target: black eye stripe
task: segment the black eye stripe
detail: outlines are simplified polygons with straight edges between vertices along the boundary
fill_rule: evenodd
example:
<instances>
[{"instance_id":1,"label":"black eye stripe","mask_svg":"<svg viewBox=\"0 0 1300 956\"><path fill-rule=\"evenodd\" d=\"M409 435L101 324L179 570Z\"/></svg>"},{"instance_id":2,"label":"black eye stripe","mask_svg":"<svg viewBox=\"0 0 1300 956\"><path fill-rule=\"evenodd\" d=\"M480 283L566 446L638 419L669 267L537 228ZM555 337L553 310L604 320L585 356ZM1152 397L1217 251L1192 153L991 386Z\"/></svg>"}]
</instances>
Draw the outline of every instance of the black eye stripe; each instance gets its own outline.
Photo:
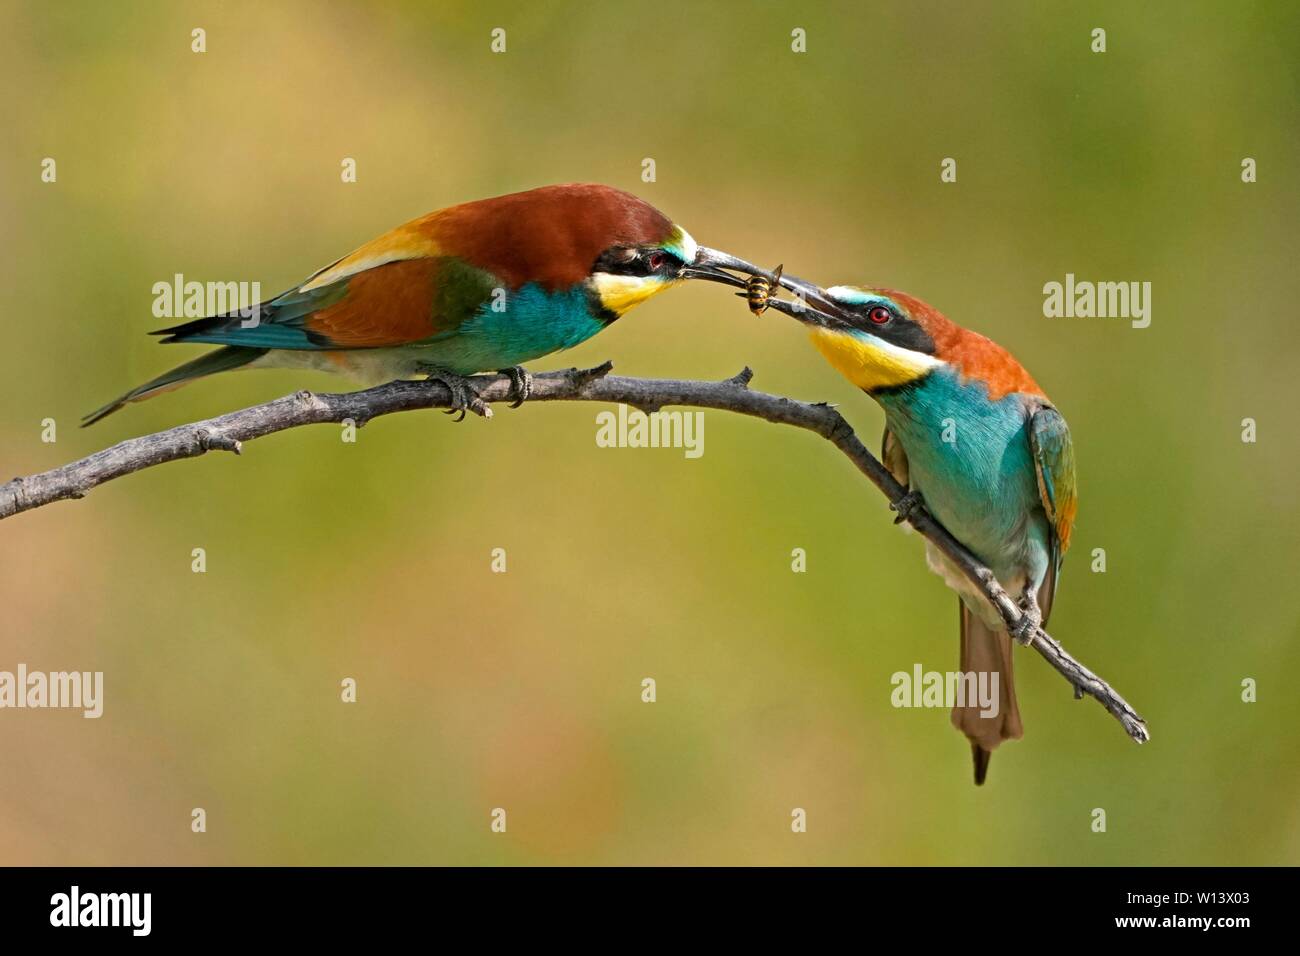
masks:
<instances>
[{"instance_id":1,"label":"black eye stripe","mask_svg":"<svg viewBox=\"0 0 1300 956\"><path fill-rule=\"evenodd\" d=\"M628 275L639 276L647 274L647 268L644 260L636 249L621 247L615 247L604 252L598 257L592 268L592 272L604 272L619 275Z\"/></svg>"},{"instance_id":2,"label":"black eye stripe","mask_svg":"<svg viewBox=\"0 0 1300 956\"><path fill-rule=\"evenodd\" d=\"M877 301L853 307L851 313L854 317L853 326L891 344L913 351L934 355L935 349L934 341L920 325L887 303ZM872 321L871 314L874 309L884 309L889 313L890 319L883 323Z\"/></svg>"},{"instance_id":3,"label":"black eye stripe","mask_svg":"<svg viewBox=\"0 0 1300 956\"><path fill-rule=\"evenodd\" d=\"M602 252L593 265L590 271L641 277L673 271L681 267L677 259L664 250L659 248L641 249L626 247L615 247Z\"/></svg>"}]
</instances>

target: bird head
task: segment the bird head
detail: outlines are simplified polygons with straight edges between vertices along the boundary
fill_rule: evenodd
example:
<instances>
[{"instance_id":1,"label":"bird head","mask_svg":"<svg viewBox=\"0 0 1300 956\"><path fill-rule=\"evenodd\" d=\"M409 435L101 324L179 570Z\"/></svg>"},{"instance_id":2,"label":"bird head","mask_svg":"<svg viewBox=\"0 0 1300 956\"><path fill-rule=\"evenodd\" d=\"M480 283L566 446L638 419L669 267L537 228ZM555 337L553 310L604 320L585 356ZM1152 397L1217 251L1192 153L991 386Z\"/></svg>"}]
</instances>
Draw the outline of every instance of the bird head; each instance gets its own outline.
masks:
<instances>
[{"instance_id":1,"label":"bird head","mask_svg":"<svg viewBox=\"0 0 1300 956\"><path fill-rule=\"evenodd\" d=\"M992 340L955 324L927 303L900 291L880 287L840 285L824 289L797 277L782 275L779 284L799 297L797 301L771 300L771 306L805 323L815 346L842 375L868 393L879 393L916 383L938 368L949 368L964 381L979 381L995 401L1012 392L1043 396L1042 389L1010 353Z\"/></svg>"},{"instance_id":2,"label":"bird head","mask_svg":"<svg viewBox=\"0 0 1300 956\"><path fill-rule=\"evenodd\" d=\"M613 243L601 251L591 268L589 284L601 307L606 312L618 316L653 296L691 276L688 269L696 260L698 245L685 229L661 217L663 222L639 236L623 234L614 237Z\"/></svg>"},{"instance_id":3,"label":"bird head","mask_svg":"<svg viewBox=\"0 0 1300 956\"><path fill-rule=\"evenodd\" d=\"M925 302L895 290L862 286L836 286L824 289L793 277L782 277L782 284L809 304L803 307L783 301L784 311L806 324L814 344L834 368L854 384L868 392L901 387L922 378L936 367L945 364L943 353L956 327Z\"/></svg>"},{"instance_id":4,"label":"bird head","mask_svg":"<svg viewBox=\"0 0 1300 956\"><path fill-rule=\"evenodd\" d=\"M740 260L700 247L688 232L648 203L624 191L597 184L566 184L549 186L451 207L434 214L437 238L444 247L515 288L534 283L551 292L584 287L603 314L613 319L662 291L688 278L714 278L734 284L744 284L720 269L713 256L745 271L758 269Z\"/></svg>"},{"instance_id":5,"label":"bird head","mask_svg":"<svg viewBox=\"0 0 1300 956\"><path fill-rule=\"evenodd\" d=\"M664 290L688 279L702 279L743 287L744 281L731 274L728 269L776 280L770 272L726 253L700 246L684 228L672 222L652 207L635 197L602 187L594 187L609 192L627 220L614 222L615 230L593 264L589 284L604 311L617 316Z\"/></svg>"}]
</instances>

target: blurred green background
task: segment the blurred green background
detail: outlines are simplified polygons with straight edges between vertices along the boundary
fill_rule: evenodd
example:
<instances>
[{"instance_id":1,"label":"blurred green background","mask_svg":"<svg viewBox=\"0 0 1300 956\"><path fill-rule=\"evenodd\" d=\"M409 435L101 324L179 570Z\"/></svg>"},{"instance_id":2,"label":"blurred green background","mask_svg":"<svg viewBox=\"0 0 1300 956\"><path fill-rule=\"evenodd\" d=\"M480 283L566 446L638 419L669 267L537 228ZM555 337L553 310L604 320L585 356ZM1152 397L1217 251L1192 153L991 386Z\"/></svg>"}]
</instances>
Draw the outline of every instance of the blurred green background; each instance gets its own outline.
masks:
<instances>
[{"instance_id":1,"label":"blurred green background","mask_svg":"<svg viewBox=\"0 0 1300 956\"><path fill-rule=\"evenodd\" d=\"M0 478L48 468L129 437L307 388L346 389L346 381L283 371L213 378L78 431L78 416L198 349L160 349L147 336L155 281L255 279L273 294L392 226L437 207L553 182L597 180L638 192L711 245L826 282L872 281L907 290L1014 350L1070 419L1080 464L1081 512L1050 630L1148 717L1155 740L1137 748L1094 702L1080 702L1036 654L1016 652L1025 738L997 751L986 788L971 786L968 746L942 711L891 708L891 673L957 665L956 600L925 568L920 540L893 527L884 500L827 444L807 433L709 412L704 455L596 447L595 405L540 405L456 425L435 412L379 419L345 445L336 426L294 430L227 455L150 470L0 525L0 668L104 670L106 715L96 722L65 711L0 711L0 862L11 864L807 864L1300 863L1295 470L1300 18L1293 3L492 4L24 3L0 2L0 244ZM836 403L874 446L883 419L775 312L756 320L721 288L699 282L648 303L578 350L536 364L536 370L613 360L622 374L720 378L752 365L757 389ZM1082 279L1153 282L1153 324L1143 331L1116 319L1044 319L1042 286L1070 272ZM488 831L492 807L508 809L507 834ZM190 808L207 809L208 833L190 833ZM958 160L958 183L940 184L942 158ZM808 833L790 833L791 808L807 809ZM358 680L359 702L339 702L342 678ZM342 158L357 159L359 182L340 183ZM1108 30L1106 54L1089 52L1094 26ZM507 29L507 53L489 52L492 28ZM1244 677L1259 681L1258 703L1240 702ZM1258 183L1240 181L1242 158L1258 160ZM658 702L640 702L642 678L658 680ZM508 573L489 573L495 547L507 549ZM1258 419L1258 443L1240 441L1244 417ZM57 159L58 183L39 181L45 156ZM794 547L807 549L808 573L790 572ZM190 572L194 547L207 549L207 574ZM192 28L207 30L207 53L190 52ZM793 28L806 29L808 53L790 52ZM1092 549L1106 549L1107 573L1089 571ZM57 443L39 441L44 418L58 421ZM639 179L645 157L657 161L657 183ZM1107 833L1089 829L1096 807L1108 812Z\"/></svg>"}]
</instances>

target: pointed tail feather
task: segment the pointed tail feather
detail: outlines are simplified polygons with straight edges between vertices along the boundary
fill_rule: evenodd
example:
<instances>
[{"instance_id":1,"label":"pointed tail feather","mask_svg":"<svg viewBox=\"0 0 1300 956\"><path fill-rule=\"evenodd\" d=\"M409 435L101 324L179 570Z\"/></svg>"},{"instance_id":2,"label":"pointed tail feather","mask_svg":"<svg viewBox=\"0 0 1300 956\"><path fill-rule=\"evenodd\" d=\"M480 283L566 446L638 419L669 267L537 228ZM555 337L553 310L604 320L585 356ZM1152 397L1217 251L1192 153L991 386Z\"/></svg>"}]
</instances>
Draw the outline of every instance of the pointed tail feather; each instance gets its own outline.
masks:
<instances>
[{"instance_id":1,"label":"pointed tail feather","mask_svg":"<svg viewBox=\"0 0 1300 956\"><path fill-rule=\"evenodd\" d=\"M961 616L961 671L967 672L998 674L998 708L995 716L981 716L981 705L976 701L953 707L951 722L969 738L972 750L975 783L980 786L984 781L992 751L1004 740L1021 738L1023 731L1015 695L1012 662L1012 639L1005 630L990 628L959 601Z\"/></svg>"},{"instance_id":2,"label":"pointed tail feather","mask_svg":"<svg viewBox=\"0 0 1300 956\"><path fill-rule=\"evenodd\" d=\"M991 756L991 751L983 749L978 743L972 741L971 745L974 768L974 781L977 786L983 784L985 780L988 766Z\"/></svg>"},{"instance_id":3,"label":"pointed tail feather","mask_svg":"<svg viewBox=\"0 0 1300 956\"><path fill-rule=\"evenodd\" d=\"M268 349L231 346L215 350L177 367L135 388L84 417L82 427L90 425L123 407L127 403L141 401L177 387L204 376L241 367L264 355Z\"/></svg>"}]
</instances>

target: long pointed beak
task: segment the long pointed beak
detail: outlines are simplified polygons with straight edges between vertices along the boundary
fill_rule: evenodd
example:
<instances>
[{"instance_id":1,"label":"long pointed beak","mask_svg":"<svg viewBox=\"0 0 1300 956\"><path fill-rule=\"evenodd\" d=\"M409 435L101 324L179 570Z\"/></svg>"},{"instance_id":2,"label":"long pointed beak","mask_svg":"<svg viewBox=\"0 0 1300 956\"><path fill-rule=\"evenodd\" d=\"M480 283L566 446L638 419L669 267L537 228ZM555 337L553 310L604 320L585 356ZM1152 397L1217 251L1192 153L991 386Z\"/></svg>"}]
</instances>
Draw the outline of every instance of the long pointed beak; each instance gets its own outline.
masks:
<instances>
[{"instance_id":1,"label":"long pointed beak","mask_svg":"<svg viewBox=\"0 0 1300 956\"><path fill-rule=\"evenodd\" d=\"M798 297L793 302L772 297L767 306L807 324L833 329L852 329L838 305L827 297L821 287L795 276L776 273L721 251L699 246L694 261L680 270L680 277L704 279L746 289L749 283L725 270L763 277L774 285L778 284Z\"/></svg>"},{"instance_id":2,"label":"long pointed beak","mask_svg":"<svg viewBox=\"0 0 1300 956\"><path fill-rule=\"evenodd\" d=\"M776 282L776 276L770 271L746 261L717 250L702 246L697 248L697 253L692 266L698 268L728 269L733 271L742 272L752 276L761 276L772 282Z\"/></svg>"},{"instance_id":3,"label":"long pointed beak","mask_svg":"<svg viewBox=\"0 0 1300 956\"><path fill-rule=\"evenodd\" d=\"M773 272L721 251L702 246L697 249L697 254L693 263L683 269L681 274L689 278L704 278L739 287L746 285L745 281L738 279L721 270L730 270L753 276L760 276L794 293L805 303L830 316L843 316L842 310L819 286L796 276L785 274L778 276Z\"/></svg>"},{"instance_id":4,"label":"long pointed beak","mask_svg":"<svg viewBox=\"0 0 1300 956\"><path fill-rule=\"evenodd\" d=\"M826 292L819 286L796 276L784 274L780 277L780 286L795 294L799 302L803 303L805 307L804 311L810 311L824 319L829 319L841 326L848 325L848 317L839 305L827 296ZM828 324L822 322L816 324Z\"/></svg>"},{"instance_id":5,"label":"long pointed beak","mask_svg":"<svg viewBox=\"0 0 1300 956\"><path fill-rule=\"evenodd\" d=\"M786 300L773 297L768 302L768 307L791 317L805 324L838 331L849 331L854 327L832 314L823 311L809 304L804 300Z\"/></svg>"},{"instance_id":6,"label":"long pointed beak","mask_svg":"<svg viewBox=\"0 0 1300 956\"><path fill-rule=\"evenodd\" d=\"M679 273L682 278L695 278L718 282L740 288L746 287L746 281L725 270L766 277L770 281L775 281L775 276L767 270L741 259L720 251L701 246L697 250L697 254L693 262L683 267Z\"/></svg>"}]
</instances>

